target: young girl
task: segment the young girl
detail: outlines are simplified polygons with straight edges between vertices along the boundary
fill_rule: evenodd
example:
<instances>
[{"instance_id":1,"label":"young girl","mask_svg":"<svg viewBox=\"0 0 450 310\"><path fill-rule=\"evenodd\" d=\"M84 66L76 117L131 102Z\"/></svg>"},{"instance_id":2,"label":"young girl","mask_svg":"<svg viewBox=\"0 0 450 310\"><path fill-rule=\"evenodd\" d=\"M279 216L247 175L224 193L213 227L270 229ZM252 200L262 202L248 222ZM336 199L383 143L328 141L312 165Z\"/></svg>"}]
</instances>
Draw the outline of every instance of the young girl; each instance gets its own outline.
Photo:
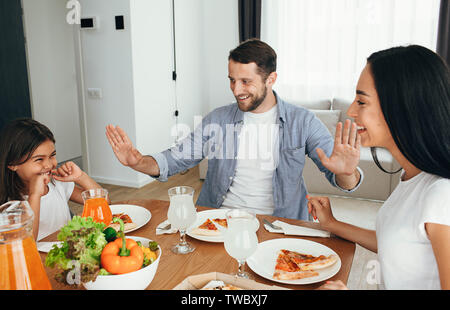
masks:
<instances>
[{"instance_id":1,"label":"young girl","mask_svg":"<svg viewBox=\"0 0 450 310\"><path fill-rule=\"evenodd\" d=\"M353 117L358 128L358 135L343 136L343 143L354 144L360 141L361 145L369 147L383 147L390 151L403 170L399 184L377 213L376 231L363 229L337 220L332 215L329 199L325 197L309 197L308 209L314 217L318 218L322 227L339 236L357 243L378 254L381 278L381 288L392 289L450 289L450 76L449 69L441 58L433 52L421 46L414 45L405 47L397 47L375 53L370 56L357 84L356 97L346 114ZM331 281L321 287L325 289L334 289L345 288L342 282ZM377 165L376 151L373 157Z\"/></svg>"},{"instance_id":2,"label":"young girl","mask_svg":"<svg viewBox=\"0 0 450 310\"><path fill-rule=\"evenodd\" d=\"M34 212L33 232L35 239L39 240L58 230L71 219L68 200L78 203L83 205L83 200L81 196L82 191L89 189L100 188L100 186L85 173L73 162L67 162L57 168L55 141L53 134L47 127L32 119L20 119L8 123L3 129L0 136L0 205L10 200L27 200Z\"/></svg>"}]
</instances>

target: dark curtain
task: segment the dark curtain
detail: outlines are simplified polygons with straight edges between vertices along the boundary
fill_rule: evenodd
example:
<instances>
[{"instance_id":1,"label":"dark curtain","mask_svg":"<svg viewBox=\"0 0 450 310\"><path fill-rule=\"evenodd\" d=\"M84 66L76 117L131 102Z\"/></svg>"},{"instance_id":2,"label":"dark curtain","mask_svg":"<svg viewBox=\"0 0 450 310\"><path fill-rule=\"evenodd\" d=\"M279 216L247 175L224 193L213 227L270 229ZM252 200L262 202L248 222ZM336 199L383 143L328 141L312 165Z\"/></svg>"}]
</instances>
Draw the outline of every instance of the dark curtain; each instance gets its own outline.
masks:
<instances>
[{"instance_id":1,"label":"dark curtain","mask_svg":"<svg viewBox=\"0 0 450 310\"><path fill-rule=\"evenodd\" d=\"M240 42L244 41L251 38L260 38L261 24L261 0L239 0L239 38Z\"/></svg>"},{"instance_id":2,"label":"dark curtain","mask_svg":"<svg viewBox=\"0 0 450 310\"><path fill-rule=\"evenodd\" d=\"M0 76L0 129L7 123L12 120L25 117L32 117L28 79L27 63L25 45L22 10L20 0L12 0L6 1L0 0Z\"/></svg>"},{"instance_id":3,"label":"dark curtain","mask_svg":"<svg viewBox=\"0 0 450 310\"><path fill-rule=\"evenodd\" d=\"M450 67L450 50L449 46L450 44L449 40L450 36L450 7L449 0L441 0L439 18L438 31L437 48L437 52L447 63Z\"/></svg>"}]
</instances>

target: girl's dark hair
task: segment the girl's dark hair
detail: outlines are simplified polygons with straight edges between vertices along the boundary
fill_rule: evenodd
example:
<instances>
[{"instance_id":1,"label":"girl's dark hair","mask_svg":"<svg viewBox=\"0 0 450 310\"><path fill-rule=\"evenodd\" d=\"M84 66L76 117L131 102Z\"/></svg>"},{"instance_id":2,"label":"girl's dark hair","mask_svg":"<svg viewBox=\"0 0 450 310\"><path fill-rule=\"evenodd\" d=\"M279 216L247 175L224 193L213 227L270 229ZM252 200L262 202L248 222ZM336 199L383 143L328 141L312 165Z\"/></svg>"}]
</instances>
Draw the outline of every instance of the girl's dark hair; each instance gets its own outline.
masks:
<instances>
[{"instance_id":1,"label":"girl's dark hair","mask_svg":"<svg viewBox=\"0 0 450 310\"><path fill-rule=\"evenodd\" d=\"M15 171L10 170L8 166L23 164L28 160L39 145L48 140L55 142L52 132L44 125L32 119L18 119L10 122L4 126L0 134L0 203L4 203L9 200L21 200L25 186L20 178Z\"/></svg>"},{"instance_id":2,"label":"girl's dark hair","mask_svg":"<svg viewBox=\"0 0 450 310\"><path fill-rule=\"evenodd\" d=\"M444 60L432 51L424 47L416 45L412 45L404 47L396 47L374 53L367 59L375 84L383 114L395 142L400 151L414 166L423 171L446 178L450 178L450 76L449 69Z\"/></svg>"},{"instance_id":3,"label":"girl's dark hair","mask_svg":"<svg viewBox=\"0 0 450 310\"><path fill-rule=\"evenodd\" d=\"M276 72L277 60L277 54L267 43L263 42L258 39L252 38L254 39L249 39L243 42L238 46L234 49L230 51L229 55L228 60L232 60L239 63L246 64L254 62L258 67L258 72L262 77L264 82L271 72Z\"/></svg>"}]
</instances>

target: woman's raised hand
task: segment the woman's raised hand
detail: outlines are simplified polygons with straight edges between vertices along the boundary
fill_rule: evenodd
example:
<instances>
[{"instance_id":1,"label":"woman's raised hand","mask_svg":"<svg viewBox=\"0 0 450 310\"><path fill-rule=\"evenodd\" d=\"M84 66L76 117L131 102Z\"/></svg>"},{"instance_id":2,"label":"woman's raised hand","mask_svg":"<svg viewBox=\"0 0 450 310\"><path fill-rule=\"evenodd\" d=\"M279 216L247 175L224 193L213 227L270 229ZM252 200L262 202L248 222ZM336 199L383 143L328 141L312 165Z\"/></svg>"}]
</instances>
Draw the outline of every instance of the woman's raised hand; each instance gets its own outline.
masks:
<instances>
[{"instance_id":1,"label":"woman's raised hand","mask_svg":"<svg viewBox=\"0 0 450 310\"><path fill-rule=\"evenodd\" d=\"M319 158L324 166L329 170L337 175L341 174L350 175L355 171L359 163L360 153L361 139L357 132L357 125L348 119L345 122L344 129L341 122L338 123L336 127L335 141L333 151L330 157L327 157L323 150L319 148L316 149Z\"/></svg>"}]
</instances>

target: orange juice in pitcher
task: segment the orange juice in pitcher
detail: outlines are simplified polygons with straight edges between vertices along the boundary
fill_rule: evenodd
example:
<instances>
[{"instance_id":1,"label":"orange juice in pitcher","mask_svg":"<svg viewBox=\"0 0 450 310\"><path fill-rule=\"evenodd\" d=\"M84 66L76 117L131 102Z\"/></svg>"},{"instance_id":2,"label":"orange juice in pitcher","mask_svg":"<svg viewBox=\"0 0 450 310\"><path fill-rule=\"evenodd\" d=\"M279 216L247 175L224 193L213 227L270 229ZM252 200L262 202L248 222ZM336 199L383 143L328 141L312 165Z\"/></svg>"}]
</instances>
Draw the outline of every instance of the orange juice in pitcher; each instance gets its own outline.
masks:
<instances>
[{"instance_id":1,"label":"orange juice in pitcher","mask_svg":"<svg viewBox=\"0 0 450 310\"><path fill-rule=\"evenodd\" d=\"M106 189L93 189L82 192L82 196L84 201L84 207L82 217L91 217L96 222L103 222L107 227L111 222L112 218L112 214L109 205L107 201L108 193Z\"/></svg>"},{"instance_id":2,"label":"orange juice in pitcher","mask_svg":"<svg viewBox=\"0 0 450 310\"><path fill-rule=\"evenodd\" d=\"M36 246L32 233L32 228L34 215L27 201L13 201L0 206L0 290L26 290L30 289L37 290L43 290L52 289L51 285L46 273Z\"/></svg>"}]
</instances>

